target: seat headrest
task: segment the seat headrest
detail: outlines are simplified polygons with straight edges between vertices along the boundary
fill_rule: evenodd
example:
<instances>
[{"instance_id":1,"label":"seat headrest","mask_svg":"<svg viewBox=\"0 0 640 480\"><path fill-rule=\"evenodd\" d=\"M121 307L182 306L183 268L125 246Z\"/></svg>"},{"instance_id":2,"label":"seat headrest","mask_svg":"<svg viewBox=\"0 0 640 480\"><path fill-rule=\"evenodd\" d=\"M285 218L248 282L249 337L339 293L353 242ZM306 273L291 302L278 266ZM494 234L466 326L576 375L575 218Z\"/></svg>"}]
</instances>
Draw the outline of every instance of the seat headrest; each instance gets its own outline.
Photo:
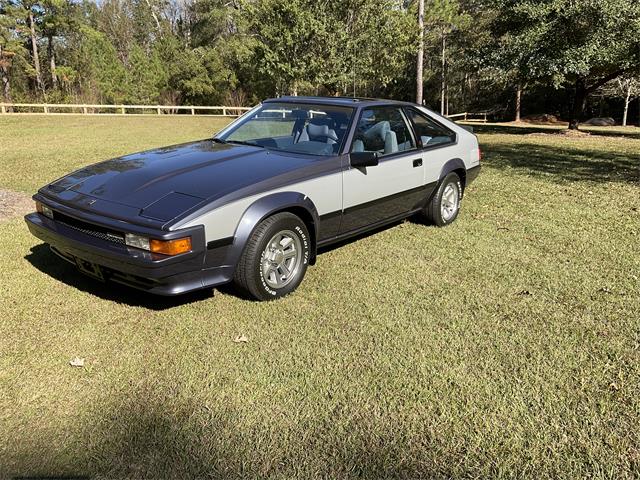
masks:
<instances>
[{"instance_id":1,"label":"seat headrest","mask_svg":"<svg viewBox=\"0 0 640 480\"><path fill-rule=\"evenodd\" d=\"M389 121L380 121L368 129L364 133L364 137L368 140L373 140L378 139L384 142L386 137L387 132L391 131L390 125Z\"/></svg>"},{"instance_id":2,"label":"seat headrest","mask_svg":"<svg viewBox=\"0 0 640 480\"><path fill-rule=\"evenodd\" d=\"M327 137L329 134L329 129L328 125L319 125L311 123L310 122L307 126L307 131L309 135L309 136L316 137L320 136Z\"/></svg>"}]
</instances>

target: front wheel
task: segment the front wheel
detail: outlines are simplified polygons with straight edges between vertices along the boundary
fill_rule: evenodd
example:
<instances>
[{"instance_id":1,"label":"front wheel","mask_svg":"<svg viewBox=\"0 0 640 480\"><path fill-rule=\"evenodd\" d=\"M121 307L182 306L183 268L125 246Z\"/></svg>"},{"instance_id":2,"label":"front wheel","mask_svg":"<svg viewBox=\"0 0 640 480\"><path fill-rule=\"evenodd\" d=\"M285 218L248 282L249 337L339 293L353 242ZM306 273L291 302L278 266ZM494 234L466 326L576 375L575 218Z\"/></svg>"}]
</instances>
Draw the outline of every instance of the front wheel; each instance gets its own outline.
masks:
<instances>
[{"instance_id":1,"label":"front wheel","mask_svg":"<svg viewBox=\"0 0 640 480\"><path fill-rule=\"evenodd\" d=\"M310 242L308 230L303 221L296 215L286 212L273 215L262 221L256 228L247 243L236 268L234 282L245 292L257 300L269 300L281 297L295 290L301 282L307 269L310 251Z\"/></svg>"},{"instance_id":2,"label":"front wheel","mask_svg":"<svg viewBox=\"0 0 640 480\"><path fill-rule=\"evenodd\" d=\"M450 173L443 180L434 196L424 210L424 214L428 221L437 226L441 227L451 224L457 217L459 212L462 195L462 186L459 176L455 173Z\"/></svg>"}]
</instances>

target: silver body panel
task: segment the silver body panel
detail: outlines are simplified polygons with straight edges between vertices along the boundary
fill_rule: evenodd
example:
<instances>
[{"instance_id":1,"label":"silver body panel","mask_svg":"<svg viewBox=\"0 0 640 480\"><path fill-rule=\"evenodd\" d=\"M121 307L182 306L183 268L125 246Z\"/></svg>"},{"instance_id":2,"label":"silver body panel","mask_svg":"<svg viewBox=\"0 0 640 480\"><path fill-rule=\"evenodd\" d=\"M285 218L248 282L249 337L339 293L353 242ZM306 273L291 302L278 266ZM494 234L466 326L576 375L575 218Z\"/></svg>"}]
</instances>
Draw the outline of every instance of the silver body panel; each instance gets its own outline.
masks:
<instances>
[{"instance_id":1,"label":"silver body panel","mask_svg":"<svg viewBox=\"0 0 640 480\"><path fill-rule=\"evenodd\" d=\"M479 149L477 139L473 134L458 125L423 107L416 107L422 112L455 132L457 137L456 143L434 148L416 149L386 158L382 157L378 166L361 169L349 167L347 154L343 156L343 168L341 172L326 174L314 178L269 189L230 202L196 217L173 224L172 230L200 225L204 225L207 242L233 237L247 209L255 202L264 197L281 192L295 192L307 197L315 207L319 216L339 212L404 192L433 184L443 177L443 167L454 158L462 161L466 170L479 165ZM412 162L417 159L422 159L422 166L415 168ZM225 131L233 127L235 123L224 129Z\"/></svg>"}]
</instances>

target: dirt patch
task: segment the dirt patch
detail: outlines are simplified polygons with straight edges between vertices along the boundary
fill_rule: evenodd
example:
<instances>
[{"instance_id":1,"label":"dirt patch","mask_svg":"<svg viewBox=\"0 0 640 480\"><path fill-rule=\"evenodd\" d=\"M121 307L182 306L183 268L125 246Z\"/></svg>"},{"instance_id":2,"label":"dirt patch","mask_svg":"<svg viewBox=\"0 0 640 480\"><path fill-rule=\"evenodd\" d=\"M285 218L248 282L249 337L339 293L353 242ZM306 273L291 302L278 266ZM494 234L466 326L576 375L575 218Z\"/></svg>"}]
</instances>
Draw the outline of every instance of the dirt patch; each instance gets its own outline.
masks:
<instances>
[{"instance_id":1,"label":"dirt patch","mask_svg":"<svg viewBox=\"0 0 640 480\"><path fill-rule=\"evenodd\" d=\"M598 117L596 118L592 118L582 123L585 125L596 126L615 126L616 124L615 120L613 118L609 117Z\"/></svg>"},{"instance_id":2,"label":"dirt patch","mask_svg":"<svg viewBox=\"0 0 640 480\"><path fill-rule=\"evenodd\" d=\"M591 134L588 132L577 130L566 129L566 130L561 131L560 134L569 137L589 137Z\"/></svg>"},{"instance_id":3,"label":"dirt patch","mask_svg":"<svg viewBox=\"0 0 640 480\"><path fill-rule=\"evenodd\" d=\"M29 195L22 193L4 189L0 189L0 222L19 216L22 216L35 210L34 202Z\"/></svg>"},{"instance_id":4,"label":"dirt patch","mask_svg":"<svg viewBox=\"0 0 640 480\"><path fill-rule=\"evenodd\" d=\"M557 116L550 114L533 114L522 117L521 122L525 123L536 124L552 124L552 125L564 123L557 118Z\"/></svg>"},{"instance_id":5,"label":"dirt patch","mask_svg":"<svg viewBox=\"0 0 640 480\"><path fill-rule=\"evenodd\" d=\"M590 137L590 133L578 130L573 130L565 129L567 130L562 130L558 132L535 132L527 134L527 136L538 137L560 137L581 138Z\"/></svg>"}]
</instances>

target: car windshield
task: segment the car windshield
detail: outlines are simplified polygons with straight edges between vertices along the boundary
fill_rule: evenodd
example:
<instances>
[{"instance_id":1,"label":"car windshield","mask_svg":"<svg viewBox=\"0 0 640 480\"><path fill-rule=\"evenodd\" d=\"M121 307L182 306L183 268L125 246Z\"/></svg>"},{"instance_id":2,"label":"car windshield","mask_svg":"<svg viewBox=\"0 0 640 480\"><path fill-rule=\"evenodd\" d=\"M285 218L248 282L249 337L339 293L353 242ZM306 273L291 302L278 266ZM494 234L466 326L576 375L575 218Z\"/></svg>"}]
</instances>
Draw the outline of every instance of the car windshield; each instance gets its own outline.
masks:
<instances>
[{"instance_id":1,"label":"car windshield","mask_svg":"<svg viewBox=\"0 0 640 480\"><path fill-rule=\"evenodd\" d=\"M353 113L353 108L316 104L283 103L265 103L216 138L229 143L249 144L276 150L316 155L334 155L339 153L345 138Z\"/></svg>"}]
</instances>

